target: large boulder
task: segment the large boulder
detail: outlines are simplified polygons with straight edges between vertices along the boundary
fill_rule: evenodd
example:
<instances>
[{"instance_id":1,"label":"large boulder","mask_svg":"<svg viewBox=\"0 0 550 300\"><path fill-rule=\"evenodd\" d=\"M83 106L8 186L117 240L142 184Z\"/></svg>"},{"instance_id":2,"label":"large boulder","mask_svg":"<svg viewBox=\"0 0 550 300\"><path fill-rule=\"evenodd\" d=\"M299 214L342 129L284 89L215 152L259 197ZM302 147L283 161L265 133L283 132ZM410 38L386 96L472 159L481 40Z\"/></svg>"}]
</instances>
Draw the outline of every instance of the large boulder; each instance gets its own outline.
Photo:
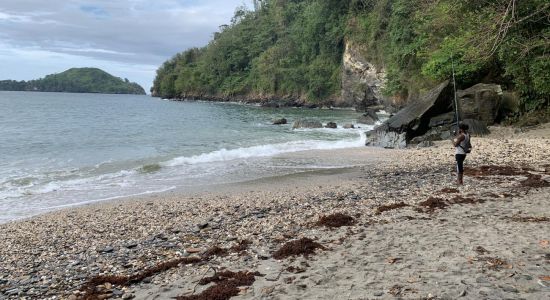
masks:
<instances>
[{"instance_id":1,"label":"large boulder","mask_svg":"<svg viewBox=\"0 0 550 300\"><path fill-rule=\"evenodd\" d=\"M383 124L367 134L367 145L376 146L387 148L404 148L409 141L415 137L422 135L429 130L429 123L432 118L447 112L451 109L452 103L450 100L450 94L449 81L445 81L416 100L412 102L389 119Z\"/></svg>"},{"instance_id":2,"label":"large boulder","mask_svg":"<svg viewBox=\"0 0 550 300\"><path fill-rule=\"evenodd\" d=\"M478 120L488 125L493 125L498 116L501 103L502 103L503 93L500 85L492 84L481 84L481 83L464 90L460 90L456 93L459 100L459 110L461 119L473 119Z\"/></svg>"},{"instance_id":3,"label":"large boulder","mask_svg":"<svg viewBox=\"0 0 550 300\"><path fill-rule=\"evenodd\" d=\"M386 79L386 74L384 70L375 66L364 58L360 53L358 47L349 42L347 42L345 48L343 59L342 90L342 98L334 104L337 106L353 106L359 111L365 111L367 107L380 104L383 98L381 91L385 85Z\"/></svg>"},{"instance_id":4,"label":"large boulder","mask_svg":"<svg viewBox=\"0 0 550 300\"><path fill-rule=\"evenodd\" d=\"M452 125L450 124L456 123L456 115L454 111L452 111L447 113L432 117L430 120L429 125L430 128L441 126Z\"/></svg>"},{"instance_id":5,"label":"large boulder","mask_svg":"<svg viewBox=\"0 0 550 300\"><path fill-rule=\"evenodd\" d=\"M372 130L366 133L367 139L366 146L370 146L381 147L391 149L395 148L400 149L407 147L406 133L404 132L401 133L399 132L390 131L386 124L383 124Z\"/></svg>"},{"instance_id":6,"label":"large boulder","mask_svg":"<svg viewBox=\"0 0 550 300\"><path fill-rule=\"evenodd\" d=\"M306 128L322 128L323 126L321 122L316 120L300 119L301 120L296 120L293 124L293 129Z\"/></svg>"}]
</instances>

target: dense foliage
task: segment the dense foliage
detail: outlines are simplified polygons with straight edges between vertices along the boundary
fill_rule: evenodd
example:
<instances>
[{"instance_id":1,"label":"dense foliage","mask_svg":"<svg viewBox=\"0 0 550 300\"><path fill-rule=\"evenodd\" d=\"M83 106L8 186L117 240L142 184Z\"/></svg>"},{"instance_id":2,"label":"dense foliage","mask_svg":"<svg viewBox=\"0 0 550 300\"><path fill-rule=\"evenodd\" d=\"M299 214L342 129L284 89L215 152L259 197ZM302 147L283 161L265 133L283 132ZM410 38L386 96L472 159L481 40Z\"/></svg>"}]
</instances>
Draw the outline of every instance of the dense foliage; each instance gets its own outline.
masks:
<instances>
[{"instance_id":1,"label":"dense foliage","mask_svg":"<svg viewBox=\"0 0 550 300\"><path fill-rule=\"evenodd\" d=\"M501 83L507 89L519 91L525 111L548 105L550 94L550 57L548 51L550 40L550 4L545 0L376 0L264 0L259 3L255 12L239 7L231 24L222 26L211 42L204 48L188 50L173 57L158 69L152 90L154 95L169 98L210 96L219 97L244 96L255 98L288 96L311 101L333 99L340 96L342 59L345 43L354 43L367 59L387 71L386 95L403 97L420 92L451 76L454 63L459 88L465 88L479 82Z\"/></svg>"},{"instance_id":2,"label":"dense foliage","mask_svg":"<svg viewBox=\"0 0 550 300\"><path fill-rule=\"evenodd\" d=\"M8 80L0 81L0 90L15 91L29 91L52 92L96 93L117 94L145 94L144 89L136 83L129 82L128 79L122 79L111 75L97 68L73 68L58 74L48 75L42 79L27 81L18 81Z\"/></svg>"}]
</instances>

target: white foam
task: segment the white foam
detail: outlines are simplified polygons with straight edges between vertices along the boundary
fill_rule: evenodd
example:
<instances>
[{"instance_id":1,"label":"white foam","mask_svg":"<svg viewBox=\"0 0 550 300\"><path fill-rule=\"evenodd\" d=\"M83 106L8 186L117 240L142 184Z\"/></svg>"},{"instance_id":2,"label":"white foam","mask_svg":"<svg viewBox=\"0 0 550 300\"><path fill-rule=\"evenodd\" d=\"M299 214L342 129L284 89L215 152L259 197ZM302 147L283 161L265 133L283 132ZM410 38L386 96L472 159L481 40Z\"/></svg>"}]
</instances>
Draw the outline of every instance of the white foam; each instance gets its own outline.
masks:
<instances>
[{"instance_id":1,"label":"white foam","mask_svg":"<svg viewBox=\"0 0 550 300\"><path fill-rule=\"evenodd\" d=\"M357 132L360 138L335 141L326 141L314 140L296 141L277 144L269 144L228 150L224 149L189 157L178 157L164 163L162 165L170 167L203 163L218 162L257 157L267 157L285 153L313 150L324 150L350 148L364 146L366 141L366 136L361 132Z\"/></svg>"}]
</instances>

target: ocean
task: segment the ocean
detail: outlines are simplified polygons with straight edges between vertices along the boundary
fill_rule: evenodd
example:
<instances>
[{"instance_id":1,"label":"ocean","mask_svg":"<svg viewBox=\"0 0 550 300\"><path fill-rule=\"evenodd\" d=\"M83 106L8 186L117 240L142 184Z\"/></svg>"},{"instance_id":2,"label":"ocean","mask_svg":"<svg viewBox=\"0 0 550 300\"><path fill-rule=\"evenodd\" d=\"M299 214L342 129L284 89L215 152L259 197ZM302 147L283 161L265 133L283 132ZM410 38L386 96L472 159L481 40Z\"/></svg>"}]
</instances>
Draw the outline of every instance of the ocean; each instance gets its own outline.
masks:
<instances>
[{"instance_id":1,"label":"ocean","mask_svg":"<svg viewBox=\"0 0 550 300\"><path fill-rule=\"evenodd\" d=\"M364 132L371 127L363 125L361 129L342 129L343 124L356 122L359 114L352 110L284 108L277 109L232 103L166 101L148 96L126 95L14 92L0 92L0 223L22 218L62 208L124 197L164 192L177 189L185 190L200 186L238 182L323 168L338 168L347 166L311 159L282 159L281 154L300 151L359 147L365 144ZM315 119L325 123L333 120L340 126L336 129L292 129L292 121L302 118ZM289 119L289 125L273 126L271 120L283 117Z\"/></svg>"}]
</instances>

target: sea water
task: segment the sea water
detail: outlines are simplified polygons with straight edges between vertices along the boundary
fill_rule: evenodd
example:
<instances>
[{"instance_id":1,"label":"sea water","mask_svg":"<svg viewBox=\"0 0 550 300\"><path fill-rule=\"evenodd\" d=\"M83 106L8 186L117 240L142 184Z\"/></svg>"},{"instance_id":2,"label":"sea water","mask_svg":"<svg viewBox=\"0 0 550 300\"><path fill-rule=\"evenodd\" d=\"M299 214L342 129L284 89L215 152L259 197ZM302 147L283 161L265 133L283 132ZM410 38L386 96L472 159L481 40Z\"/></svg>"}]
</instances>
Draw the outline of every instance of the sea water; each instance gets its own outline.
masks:
<instances>
[{"instance_id":1,"label":"sea water","mask_svg":"<svg viewBox=\"0 0 550 300\"><path fill-rule=\"evenodd\" d=\"M283 108L277 109L230 103L167 101L149 96L20 92L0 92L0 223L61 208L128 196L156 193L172 190L251 180L264 177L288 174L318 168L343 167L314 159L296 160L279 158L281 154L299 151L356 147L364 145L364 133L368 127L353 130L341 128L344 123L355 123L359 114L351 110ZM292 129L292 121L303 118L315 119L325 123L333 120L339 125L339 129ZM278 126L272 125L272 120L285 117L290 124Z\"/></svg>"}]
</instances>

